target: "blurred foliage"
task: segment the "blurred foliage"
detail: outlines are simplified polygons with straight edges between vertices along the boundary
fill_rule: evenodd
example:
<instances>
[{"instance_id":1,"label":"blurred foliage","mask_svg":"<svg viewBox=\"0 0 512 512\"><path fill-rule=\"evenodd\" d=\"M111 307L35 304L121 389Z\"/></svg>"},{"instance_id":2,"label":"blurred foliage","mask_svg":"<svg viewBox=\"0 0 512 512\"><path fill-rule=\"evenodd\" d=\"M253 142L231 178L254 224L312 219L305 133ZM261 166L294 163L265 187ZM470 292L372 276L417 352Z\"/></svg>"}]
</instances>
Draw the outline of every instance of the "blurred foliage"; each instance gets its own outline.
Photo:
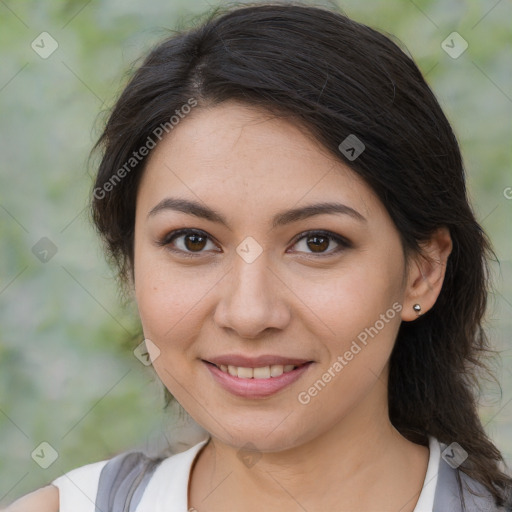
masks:
<instances>
[{"instance_id":1,"label":"blurred foliage","mask_svg":"<svg viewBox=\"0 0 512 512\"><path fill-rule=\"evenodd\" d=\"M0 505L8 503L75 467L112 457L116 453L168 436L172 427L171 412L162 413L163 393L154 373L135 358L132 350L143 340L134 304L123 304L116 292L116 284L91 227L86 207L92 183L86 164L88 154L100 131L106 113L125 83L132 63L172 29L187 27L197 14L206 12L211 4L197 0L136 2L71 0L43 2L0 1L0 123L1 129L0 250ZM349 0L338 2L349 16L389 34L416 60L441 103L461 143L467 169L469 190L477 215L494 244L502 265L493 264L497 290L492 296L488 327L494 346L503 352L496 368L504 396L491 386L483 390L481 415L487 430L509 460L512 454L512 378L510 368L512 300L511 229L512 200L505 199L504 188L512 186L510 150L512 105L510 3L497 1L383 0L368 2ZM57 449L60 458L46 470L38 468L30 454L44 440ZM468 50L456 60L441 49L441 42L455 30L469 42ZM59 47L48 59L41 59L31 48L31 42L42 32L49 32ZM42 237L49 237L58 251L46 264L38 261L31 249Z\"/></svg>"}]
</instances>

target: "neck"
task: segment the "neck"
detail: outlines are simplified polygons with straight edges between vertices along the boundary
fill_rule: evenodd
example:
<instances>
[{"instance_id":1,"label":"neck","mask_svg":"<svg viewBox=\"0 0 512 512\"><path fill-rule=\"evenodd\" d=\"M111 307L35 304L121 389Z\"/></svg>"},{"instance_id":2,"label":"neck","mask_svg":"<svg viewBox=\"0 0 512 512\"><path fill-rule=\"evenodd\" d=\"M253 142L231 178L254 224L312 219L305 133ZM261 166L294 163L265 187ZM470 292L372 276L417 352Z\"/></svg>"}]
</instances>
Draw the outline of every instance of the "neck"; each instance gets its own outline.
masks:
<instances>
[{"instance_id":1,"label":"neck","mask_svg":"<svg viewBox=\"0 0 512 512\"><path fill-rule=\"evenodd\" d=\"M413 443L404 438L390 423L387 409L371 401L362 404L323 434L305 442L297 441L296 447L276 452L255 453L251 463L239 456L239 448L231 446L212 436L199 455L192 470L189 491L189 505L199 512L207 511L243 510L247 512L264 510L295 511L337 510L364 511L370 510L412 512L420 494L428 463L428 448Z\"/></svg>"}]
</instances>

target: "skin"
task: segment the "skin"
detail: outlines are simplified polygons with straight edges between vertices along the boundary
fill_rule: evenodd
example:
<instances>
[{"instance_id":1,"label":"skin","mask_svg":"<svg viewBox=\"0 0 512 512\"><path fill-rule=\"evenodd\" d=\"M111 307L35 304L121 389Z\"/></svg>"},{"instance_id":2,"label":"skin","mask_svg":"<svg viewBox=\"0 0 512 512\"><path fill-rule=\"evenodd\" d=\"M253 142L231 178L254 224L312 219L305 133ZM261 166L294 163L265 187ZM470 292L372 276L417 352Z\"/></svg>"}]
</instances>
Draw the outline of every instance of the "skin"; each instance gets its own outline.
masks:
<instances>
[{"instance_id":1,"label":"skin","mask_svg":"<svg viewBox=\"0 0 512 512\"><path fill-rule=\"evenodd\" d=\"M48 485L21 497L5 509L0 509L6 512L59 512L59 492L58 488L52 485Z\"/></svg>"},{"instance_id":2,"label":"skin","mask_svg":"<svg viewBox=\"0 0 512 512\"><path fill-rule=\"evenodd\" d=\"M441 227L423 247L431 262L415 255L406 267L399 235L388 213L373 191L340 160L335 159L297 125L232 101L212 108L196 108L152 152L139 187L136 208L134 259L134 291L146 339L151 340L150 351L154 368L164 384L190 415L212 435L196 459L189 485L189 506L200 512L235 510L322 511L326 510L411 512L417 502L426 473L429 450L404 438L389 422L387 403L388 362L401 322L418 319L412 306L419 302L426 313L439 295L452 243L448 231ZM216 383L202 360L230 352L249 355L274 354L304 358L315 362L299 380L264 400L235 397ZM306 406L296 398L324 374L365 328L372 326L396 302L403 307ZM363 223L348 215L322 214L273 229L271 223L274 213L327 200L349 205L367 219ZM219 212L227 219L230 227L167 208L149 216L149 212L167 196L195 200ZM325 230L350 240L349 248L331 240L315 252L314 240L294 237L305 231ZM167 246L159 244L172 231L184 228L200 230L209 237L201 245L183 235ZM250 264L240 257L235 249L250 235L264 251ZM256 447L257 463L248 468L237 454L248 441Z\"/></svg>"}]
</instances>

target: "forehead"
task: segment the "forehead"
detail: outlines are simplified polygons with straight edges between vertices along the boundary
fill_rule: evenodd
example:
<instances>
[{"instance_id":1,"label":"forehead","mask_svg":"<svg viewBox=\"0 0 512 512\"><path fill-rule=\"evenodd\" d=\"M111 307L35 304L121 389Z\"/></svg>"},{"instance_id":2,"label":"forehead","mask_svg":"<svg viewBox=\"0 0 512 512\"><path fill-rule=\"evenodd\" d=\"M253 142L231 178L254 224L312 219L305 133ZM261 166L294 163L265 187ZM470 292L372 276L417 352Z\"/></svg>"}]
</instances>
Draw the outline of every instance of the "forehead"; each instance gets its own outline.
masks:
<instances>
[{"instance_id":1,"label":"forehead","mask_svg":"<svg viewBox=\"0 0 512 512\"><path fill-rule=\"evenodd\" d=\"M360 177L340 160L335 158L299 124L291 120L272 116L267 112L235 102L227 102L210 108L197 108L177 124L169 134L165 136L150 155L139 188L138 203L155 202L170 193L214 203L223 207L257 211L263 208L273 209L274 205L289 206L293 204L326 201L340 201L359 210L365 216L370 215L372 210L382 210L382 206L373 192Z\"/></svg>"}]
</instances>

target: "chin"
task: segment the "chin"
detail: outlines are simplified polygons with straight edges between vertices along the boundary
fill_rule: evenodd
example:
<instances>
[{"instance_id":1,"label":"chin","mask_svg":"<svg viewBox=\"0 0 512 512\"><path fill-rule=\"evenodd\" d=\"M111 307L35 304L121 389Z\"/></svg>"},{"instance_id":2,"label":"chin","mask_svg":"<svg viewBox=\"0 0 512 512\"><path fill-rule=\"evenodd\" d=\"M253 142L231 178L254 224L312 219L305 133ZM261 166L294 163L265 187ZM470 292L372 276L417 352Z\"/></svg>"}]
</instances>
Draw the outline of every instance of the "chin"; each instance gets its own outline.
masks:
<instances>
[{"instance_id":1,"label":"chin","mask_svg":"<svg viewBox=\"0 0 512 512\"><path fill-rule=\"evenodd\" d=\"M263 452L277 452L293 448L314 438L315 434L301 431L299 425L291 422L283 421L283 414L277 414L265 417L258 421L254 421L254 411L251 417L247 417L246 422L239 417L232 422L222 422L213 424L209 421L201 426L223 443L239 450L248 449Z\"/></svg>"}]
</instances>

